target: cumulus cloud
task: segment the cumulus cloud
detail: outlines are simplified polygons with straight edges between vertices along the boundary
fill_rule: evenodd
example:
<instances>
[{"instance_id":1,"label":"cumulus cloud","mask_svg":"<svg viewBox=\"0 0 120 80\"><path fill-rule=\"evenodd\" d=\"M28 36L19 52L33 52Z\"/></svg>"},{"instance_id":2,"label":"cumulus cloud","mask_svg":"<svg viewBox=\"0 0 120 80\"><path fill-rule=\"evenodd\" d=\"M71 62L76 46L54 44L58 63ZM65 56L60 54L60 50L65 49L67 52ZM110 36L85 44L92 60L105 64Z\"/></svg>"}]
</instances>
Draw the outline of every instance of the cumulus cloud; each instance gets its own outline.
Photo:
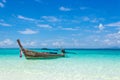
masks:
<instances>
[{"instance_id":1,"label":"cumulus cloud","mask_svg":"<svg viewBox=\"0 0 120 80\"><path fill-rule=\"evenodd\" d=\"M98 27L100 31L104 29L104 28L103 24L99 24L99 26Z\"/></svg>"},{"instance_id":2,"label":"cumulus cloud","mask_svg":"<svg viewBox=\"0 0 120 80\"><path fill-rule=\"evenodd\" d=\"M83 21L90 21L90 18L86 16L84 18L83 16Z\"/></svg>"},{"instance_id":3,"label":"cumulus cloud","mask_svg":"<svg viewBox=\"0 0 120 80\"><path fill-rule=\"evenodd\" d=\"M73 30L71 31L75 30L79 30L78 29L72 28L62 28L62 30Z\"/></svg>"},{"instance_id":4,"label":"cumulus cloud","mask_svg":"<svg viewBox=\"0 0 120 80\"><path fill-rule=\"evenodd\" d=\"M70 10L72 9L61 6L59 9L59 10L64 11L72 11Z\"/></svg>"},{"instance_id":5,"label":"cumulus cloud","mask_svg":"<svg viewBox=\"0 0 120 80\"><path fill-rule=\"evenodd\" d=\"M89 40L90 42L91 43L95 46L101 48L111 48L115 47L118 48L119 47L120 49L120 31L116 31L118 32L105 34L99 35L91 35L91 37L87 36L87 38L83 40L86 40L84 41L88 40L87 44L88 44L89 44ZM86 45L88 46L90 45L88 45Z\"/></svg>"},{"instance_id":6,"label":"cumulus cloud","mask_svg":"<svg viewBox=\"0 0 120 80\"><path fill-rule=\"evenodd\" d=\"M118 33L112 33L107 35L108 38L120 40L120 31L116 32Z\"/></svg>"},{"instance_id":7,"label":"cumulus cloud","mask_svg":"<svg viewBox=\"0 0 120 80\"><path fill-rule=\"evenodd\" d=\"M93 20L92 18L90 22L95 23L99 22L99 19L95 18Z\"/></svg>"},{"instance_id":8,"label":"cumulus cloud","mask_svg":"<svg viewBox=\"0 0 120 80\"><path fill-rule=\"evenodd\" d=\"M1 8L5 7L5 3L8 2L6 0L2 0L2 2L0 2L0 8Z\"/></svg>"},{"instance_id":9,"label":"cumulus cloud","mask_svg":"<svg viewBox=\"0 0 120 80\"><path fill-rule=\"evenodd\" d=\"M35 19L26 17L21 15L16 16L20 19L28 21L35 21Z\"/></svg>"},{"instance_id":10,"label":"cumulus cloud","mask_svg":"<svg viewBox=\"0 0 120 80\"><path fill-rule=\"evenodd\" d=\"M83 34L79 33L77 34L72 34L72 36L81 36Z\"/></svg>"},{"instance_id":11,"label":"cumulus cloud","mask_svg":"<svg viewBox=\"0 0 120 80\"><path fill-rule=\"evenodd\" d=\"M4 6L4 5L1 1L0 3L0 7L3 8Z\"/></svg>"},{"instance_id":12,"label":"cumulus cloud","mask_svg":"<svg viewBox=\"0 0 120 80\"><path fill-rule=\"evenodd\" d=\"M58 19L54 16L42 16L43 19L49 22L56 22L60 20Z\"/></svg>"},{"instance_id":13,"label":"cumulus cloud","mask_svg":"<svg viewBox=\"0 0 120 80\"><path fill-rule=\"evenodd\" d=\"M56 41L52 43L52 45L58 47L62 47L64 43L63 41Z\"/></svg>"},{"instance_id":14,"label":"cumulus cloud","mask_svg":"<svg viewBox=\"0 0 120 80\"><path fill-rule=\"evenodd\" d=\"M118 31L118 34L120 34L120 31Z\"/></svg>"},{"instance_id":15,"label":"cumulus cloud","mask_svg":"<svg viewBox=\"0 0 120 80\"><path fill-rule=\"evenodd\" d=\"M69 27L65 28L63 27L59 27L59 29L64 30L72 31L79 30L78 28L71 28Z\"/></svg>"},{"instance_id":16,"label":"cumulus cloud","mask_svg":"<svg viewBox=\"0 0 120 80\"><path fill-rule=\"evenodd\" d=\"M82 16L81 18L83 21L87 21L92 23L96 23L105 21L105 19L103 18L98 18L94 17L96 18L86 16Z\"/></svg>"},{"instance_id":17,"label":"cumulus cloud","mask_svg":"<svg viewBox=\"0 0 120 80\"><path fill-rule=\"evenodd\" d=\"M88 8L86 7L80 7L80 10L86 10Z\"/></svg>"},{"instance_id":18,"label":"cumulus cloud","mask_svg":"<svg viewBox=\"0 0 120 80\"><path fill-rule=\"evenodd\" d=\"M117 22L108 24L104 25L106 26L115 27L120 27L120 21Z\"/></svg>"},{"instance_id":19,"label":"cumulus cloud","mask_svg":"<svg viewBox=\"0 0 120 80\"><path fill-rule=\"evenodd\" d=\"M95 39L92 41L98 42L99 40L100 39Z\"/></svg>"},{"instance_id":20,"label":"cumulus cloud","mask_svg":"<svg viewBox=\"0 0 120 80\"><path fill-rule=\"evenodd\" d=\"M31 47L36 46L36 42L34 41L26 41L28 42L24 42L24 46L26 46L29 47L27 46Z\"/></svg>"},{"instance_id":21,"label":"cumulus cloud","mask_svg":"<svg viewBox=\"0 0 120 80\"><path fill-rule=\"evenodd\" d=\"M52 45L55 46L60 46L60 43L58 42L53 42Z\"/></svg>"},{"instance_id":22,"label":"cumulus cloud","mask_svg":"<svg viewBox=\"0 0 120 80\"><path fill-rule=\"evenodd\" d=\"M80 46L79 41L78 39L72 39L73 43L73 44L75 47Z\"/></svg>"},{"instance_id":23,"label":"cumulus cloud","mask_svg":"<svg viewBox=\"0 0 120 80\"><path fill-rule=\"evenodd\" d=\"M0 22L1 27L2 26L6 26L7 27L12 26L12 25L2 22Z\"/></svg>"},{"instance_id":24,"label":"cumulus cloud","mask_svg":"<svg viewBox=\"0 0 120 80\"><path fill-rule=\"evenodd\" d=\"M38 24L37 26L41 28L45 28L49 29L53 27L47 24Z\"/></svg>"},{"instance_id":25,"label":"cumulus cloud","mask_svg":"<svg viewBox=\"0 0 120 80\"><path fill-rule=\"evenodd\" d=\"M29 29L27 29L23 31L18 31L19 33L24 34L35 34L39 32L37 31L36 31Z\"/></svg>"},{"instance_id":26,"label":"cumulus cloud","mask_svg":"<svg viewBox=\"0 0 120 80\"><path fill-rule=\"evenodd\" d=\"M41 46L45 46L44 47L48 45L47 43L41 43Z\"/></svg>"},{"instance_id":27,"label":"cumulus cloud","mask_svg":"<svg viewBox=\"0 0 120 80\"><path fill-rule=\"evenodd\" d=\"M120 31L117 31L119 32L108 34L106 35L104 41L103 39L103 43L111 46L116 46L120 47Z\"/></svg>"},{"instance_id":28,"label":"cumulus cloud","mask_svg":"<svg viewBox=\"0 0 120 80\"><path fill-rule=\"evenodd\" d=\"M6 40L0 41L0 45L1 47L4 46L8 46L13 45L13 41L9 39L4 39Z\"/></svg>"},{"instance_id":29,"label":"cumulus cloud","mask_svg":"<svg viewBox=\"0 0 120 80\"><path fill-rule=\"evenodd\" d=\"M105 39L104 41L103 39L104 44L111 45L114 43L109 39Z\"/></svg>"},{"instance_id":30,"label":"cumulus cloud","mask_svg":"<svg viewBox=\"0 0 120 80\"><path fill-rule=\"evenodd\" d=\"M6 0L2 0L3 4L4 3L8 2Z\"/></svg>"},{"instance_id":31,"label":"cumulus cloud","mask_svg":"<svg viewBox=\"0 0 120 80\"><path fill-rule=\"evenodd\" d=\"M42 3L42 0L35 0L35 2Z\"/></svg>"}]
</instances>

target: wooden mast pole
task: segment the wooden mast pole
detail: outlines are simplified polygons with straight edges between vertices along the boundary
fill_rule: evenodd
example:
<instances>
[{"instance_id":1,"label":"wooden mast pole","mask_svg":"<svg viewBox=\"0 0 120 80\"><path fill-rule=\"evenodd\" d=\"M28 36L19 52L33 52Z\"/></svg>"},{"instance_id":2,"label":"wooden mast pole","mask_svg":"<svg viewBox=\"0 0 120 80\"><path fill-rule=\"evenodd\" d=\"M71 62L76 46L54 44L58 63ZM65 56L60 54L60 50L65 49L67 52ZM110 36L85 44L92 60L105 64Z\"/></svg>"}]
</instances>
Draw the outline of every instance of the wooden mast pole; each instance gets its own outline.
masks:
<instances>
[{"instance_id":1,"label":"wooden mast pole","mask_svg":"<svg viewBox=\"0 0 120 80\"><path fill-rule=\"evenodd\" d=\"M18 44L21 50L23 51L24 49L22 45L21 44L20 40L18 38L17 40Z\"/></svg>"}]
</instances>

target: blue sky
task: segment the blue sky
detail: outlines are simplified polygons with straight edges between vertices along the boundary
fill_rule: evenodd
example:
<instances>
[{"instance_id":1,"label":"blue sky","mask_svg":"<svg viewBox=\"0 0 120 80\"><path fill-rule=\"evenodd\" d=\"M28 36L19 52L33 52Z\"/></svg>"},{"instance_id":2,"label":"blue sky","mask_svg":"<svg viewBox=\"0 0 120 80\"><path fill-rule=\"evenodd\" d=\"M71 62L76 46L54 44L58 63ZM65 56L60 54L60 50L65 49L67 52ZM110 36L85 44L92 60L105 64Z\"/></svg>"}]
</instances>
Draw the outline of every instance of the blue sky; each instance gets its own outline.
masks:
<instances>
[{"instance_id":1,"label":"blue sky","mask_svg":"<svg viewBox=\"0 0 120 80\"><path fill-rule=\"evenodd\" d=\"M105 48L120 47L120 0L0 0L0 47L8 47L12 48L14 47L18 47L18 46L15 40L19 38L24 46L27 47L36 47L40 48L44 47L51 48L61 48L59 47L68 48Z\"/></svg>"}]
</instances>

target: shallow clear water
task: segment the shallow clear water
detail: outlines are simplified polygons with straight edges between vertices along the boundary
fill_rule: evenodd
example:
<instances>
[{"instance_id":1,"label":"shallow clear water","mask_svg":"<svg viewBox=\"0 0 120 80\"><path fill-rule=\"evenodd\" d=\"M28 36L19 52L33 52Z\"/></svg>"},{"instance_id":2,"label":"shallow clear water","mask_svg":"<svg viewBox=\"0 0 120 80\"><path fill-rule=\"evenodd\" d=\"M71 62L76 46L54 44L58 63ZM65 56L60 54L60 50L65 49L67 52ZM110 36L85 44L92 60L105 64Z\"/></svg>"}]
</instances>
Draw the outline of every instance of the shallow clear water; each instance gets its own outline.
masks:
<instances>
[{"instance_id":1,"label":"shallow clear water","mask_svg":"<svg viewBox=\"0 0 120 80\"><path fill-rule=\"evenodd\" d=\"M0 49L0 80L120 80L120 50L65 50L67 51L66 56L65 58L49 59L44 59L30 60L26 60L24 56L21 58L19 58L19 49ZM36 51L41 51L37 49L36 49Z\"/></svg>"}]
</instances>

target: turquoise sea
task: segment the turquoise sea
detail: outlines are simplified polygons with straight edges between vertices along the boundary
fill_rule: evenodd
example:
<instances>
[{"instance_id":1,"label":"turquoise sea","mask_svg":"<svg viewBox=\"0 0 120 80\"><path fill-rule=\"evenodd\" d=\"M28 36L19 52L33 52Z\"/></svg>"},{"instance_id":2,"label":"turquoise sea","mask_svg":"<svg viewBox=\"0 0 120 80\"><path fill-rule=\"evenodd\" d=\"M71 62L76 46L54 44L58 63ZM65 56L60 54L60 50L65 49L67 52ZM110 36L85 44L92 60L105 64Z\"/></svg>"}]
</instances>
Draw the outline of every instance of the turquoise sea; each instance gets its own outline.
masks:
<instances>
[{"instance_id":1,"label":"turquoise sea","mask_svg":"<svg viewBox=\"0 0 120 80\"><path fill-rule=\"evenodd\" d=\"M108 50L102 49L104 50L97 49L99 50L81 49L72 49L66 50L66 57L62 58L52 59L44 59L28 60L24 58L26 57L19 58L19 49L7 49L3 48L5 49L0 49L0 80L120 80L120 50ZM33 50L40 51L42 50L36 49Z\"/></svg>"}]
</instances>

